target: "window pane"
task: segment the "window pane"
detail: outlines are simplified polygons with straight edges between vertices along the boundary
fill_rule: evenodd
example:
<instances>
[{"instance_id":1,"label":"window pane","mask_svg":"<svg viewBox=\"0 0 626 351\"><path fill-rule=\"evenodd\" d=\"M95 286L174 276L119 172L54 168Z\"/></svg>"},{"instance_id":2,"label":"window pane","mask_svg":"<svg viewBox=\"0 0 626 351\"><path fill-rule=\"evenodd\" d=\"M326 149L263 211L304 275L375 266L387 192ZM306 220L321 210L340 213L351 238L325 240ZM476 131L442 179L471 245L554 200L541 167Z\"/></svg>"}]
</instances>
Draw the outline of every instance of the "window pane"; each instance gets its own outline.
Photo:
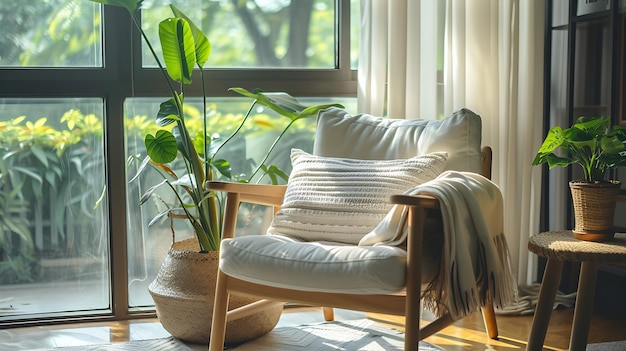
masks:
<instances>
[{"instance_id":1,"label":"window pane","mask_svg":"<svg viewBox=\"0 0 626 351\"><path fill-rule=\"evenodd\" d=\"M142 27L161 58L158 36L158 25L160 21L173 16L168 4L172 3L187 15L199 27L211 42L212 51L206 67L318 68L332 69L336 68L336 42L335 9L333 0L300 0L296 1L282 0L245 1L163 0L144 1L142 8ZM145 67L157 67L144 41L143 46L143 61Z\"/></svg>"},{"instance_id":2,"label":"window pane","mask_svg":"<svg viewBox=\"0 0 626 351\"><path fill-rule=\"evenodd\" d=\"M567 63L568 39L569 32L567 27L559 29L551 30L552 40L550 71L550 94L549 111L550 126L559 125L564 126L569 125L567 106L567 93L568 67ZM548 173L549 195L546 199L549 203L548 207L550 215L547 218L549 228L563 228L567 227L567 220L566 216L568 209L564 208L564 201L560 201L566 197L565 191L570 192L563 185L568 181L567 168L556 167Z\"/></svg>"},{"instance_id":3,"label":"window pane","mask_svg":"<svg viewBox=\"0 0 626 351\"><path fill-rule=\"evenodd\" d=\"M108 212L106 203L96 206L104 188L105 180L103 129L103 100L94 98L66 99L0 99L0 308L0 321L31 314L80 311L93 314L95 310L108 311L110 307Z\"/></svg>"},{"instance_id":4,"label":"window pane","mask_svg":"<svg viewBox=\"0 0 626 351\"><path fill-rule=\"evenodd\" d=\"M350 10L351 14L350 19L350 48L351 70L358 70L359 45L360 41L360 27L361 23L360 10L360 0L351 0L350 5Z\"/></svg>"},{"instance_id":5,"label":"window pane","mask_svg":"<svg viewBox=\"0 0 626 351\"><path fill-rule=\"evenodd\" d=\"M160 212L164 210L163 202L172 203L174 197L170 190L164 187L149 201L140 207L138 203L141 196L145 191L163 179L156 171L150 169L132 182L128 182L128 224L129 299L131 307L152 306L153 302L148 292L148 286L154 278L172 242L172 234L169 220L160 221L148 227L148 223ZM241 179L248 179L254 168L261 160L284 126L288 123L288 119L262 108L255 108L250 119L246 123L242 131L223 148L216 157L228 160L232 166L232 174ZM133 98L127 100L125 106L127 155L138 155L137 161L143 159L146 154L143 140L146 133L153 134L157 128L154 122L160 103L166 99L148 98ZM214 137L226 138L237 126L250 106L251 100L244 98L216 98L209 101L207 112L207 132ZM287 173L291 170L289 155L292 148L298 148L308 151L312 151L315 126L315 117L297 121L282 139L272 153L266 164L274 164ZM262 232L271 219L271 214L264 206L241 207L238 226L242 232L250 234ZM201 116L202 106L200 99L189 99L185 107L187 124L191 136L203 129ZM298 98L305 105L332 103L342 103L348 111L355 111L356 98ZM191 237L193 233L185 220L174 220L176 241ZM138 162L130 162L127 176L129 181L134 177L138 166ZM175 161L171 168L176 169L182 168ZM263 178L262 183L268 183L267 178Z\"/></svg>"},{"instance_id":6,"label":"window pane","mask_svg":"<svg viewBox=\"0 0 626 351\"><path fill-rule=\"evenodd\" d=\"M611 99L612 85L611 65L612 55L612 38L609 28L609 21L607 17L597 20L577 23L575 61L574 66L573 118L575 119L581 116L609 116Z\"/></svg>"},{"instance_id":7,"label":"window pane","mask_svg":"<svg viewBox=\"0 0 626 351\"><path fill-rule=\"evenodd\" d=\"M554 27L558 26L567 25L569 18L569 10L570 0L553 0L552 7L552 26Z\"/></svg>"},{"instance_id":8,"label":"window pane","mask_svg":"<svg viewBox=\"0 0 626 351\"><path fill-rule=\"evenodd\" d=\"M102 58L100 14L100 6L92 2L80 0L49 0L45 1L0 1L0 26L2 30L0 37L0 67L102 67Z\"/></svg>"}]
</instances>

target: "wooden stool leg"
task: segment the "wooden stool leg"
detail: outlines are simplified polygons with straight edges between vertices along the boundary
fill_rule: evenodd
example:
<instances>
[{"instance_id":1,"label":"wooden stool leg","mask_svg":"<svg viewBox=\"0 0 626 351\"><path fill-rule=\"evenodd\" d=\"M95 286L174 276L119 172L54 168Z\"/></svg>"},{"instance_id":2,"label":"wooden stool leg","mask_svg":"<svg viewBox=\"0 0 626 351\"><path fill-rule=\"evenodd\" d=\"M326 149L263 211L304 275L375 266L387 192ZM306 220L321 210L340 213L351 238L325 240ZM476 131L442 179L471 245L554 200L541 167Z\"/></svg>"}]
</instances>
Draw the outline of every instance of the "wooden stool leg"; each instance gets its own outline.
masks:
<instances>
[{"instance_id":1,"label":"wooden stool leg","mask_svg":"<svg viewBox=\"0 0 626 351\"><path fill-rule=\"evenodd\" d=\"M549 259L546 265L536 308L533 319L532 325L526 350L529 351L541 351L543 347L544 342L559 283L563 265L563 261Z\"/></svg>"},{"instance_id":2,"label":"wooden stool leg","mask_svg":"<svg viewBox=\"0 0 626 351\"><path fill-rule=\"evenodd\" d=\"M595 290L597 279L597 262L582 262L579 280L577 296L575 306L572 329L570 339L570 351L584 351L586 348L589 328L594 300Z\"/></svg>"}]
</instances>

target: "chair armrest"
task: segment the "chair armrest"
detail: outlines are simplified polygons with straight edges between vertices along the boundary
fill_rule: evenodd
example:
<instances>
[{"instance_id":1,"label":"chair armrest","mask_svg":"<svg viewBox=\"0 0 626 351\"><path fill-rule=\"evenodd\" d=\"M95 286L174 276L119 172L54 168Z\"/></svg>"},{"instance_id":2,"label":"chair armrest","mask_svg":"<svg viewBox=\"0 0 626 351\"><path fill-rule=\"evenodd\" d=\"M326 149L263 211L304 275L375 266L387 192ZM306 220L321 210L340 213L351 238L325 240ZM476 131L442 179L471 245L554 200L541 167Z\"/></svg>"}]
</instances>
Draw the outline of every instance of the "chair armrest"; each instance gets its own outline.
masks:
<instances>
[{"instance_id":1,"label":"chair armrest","mask_svg":"<svg viewBox=\"0 0 626 351\"><path fill-rule=\"evenodd\" d=\"M239 194L239 202L245 202L270 206L281 206L287 186L285 185L273 185L259 184L241 183L217 181L209 181L205 183L205 189L208 190Z\"/></svg>"},{"instance_id":2,"label":"chair armrest","mask_svg":"<svg viewBox=\"0 0 626 351\"><path fill-rule=\"evenodd\" d=\"M432 196L428 195L409 195L402 194L398 195L393 195L389 198L392 204L397 204L430 209L438 209L440 208L438 199Z\"/></svg>"}]
</instances>

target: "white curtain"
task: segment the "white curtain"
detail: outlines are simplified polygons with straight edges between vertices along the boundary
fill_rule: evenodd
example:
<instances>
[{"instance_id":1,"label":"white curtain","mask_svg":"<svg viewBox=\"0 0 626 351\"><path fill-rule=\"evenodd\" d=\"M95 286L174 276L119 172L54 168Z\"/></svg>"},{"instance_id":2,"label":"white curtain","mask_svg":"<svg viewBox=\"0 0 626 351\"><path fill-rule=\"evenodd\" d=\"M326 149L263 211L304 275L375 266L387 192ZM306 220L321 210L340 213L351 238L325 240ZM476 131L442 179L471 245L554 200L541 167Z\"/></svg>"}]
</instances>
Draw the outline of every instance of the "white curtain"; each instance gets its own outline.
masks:
<instances>
[{"instance_id":1,"label":"white curtain","mask_svg":"<svg viewBox=\"0 0 626 351\"><path fill-rule=\"evenodd\" d=\"M541 179L539 168L529 166L542 140L544 3L527 0L361 0L362 23L361 45L359 69L358 112L397 118L438 118L438 114L445 116L462 107L466 107L481 115L483 122L483 144L492 146L494 153L493 181L501 187L505 202L505 230L519 284L526 285L536 281L536 263L527 248L528 237L538 232ZM438 68L443 74L438 84Z\"/></svg>"}]
</instances>

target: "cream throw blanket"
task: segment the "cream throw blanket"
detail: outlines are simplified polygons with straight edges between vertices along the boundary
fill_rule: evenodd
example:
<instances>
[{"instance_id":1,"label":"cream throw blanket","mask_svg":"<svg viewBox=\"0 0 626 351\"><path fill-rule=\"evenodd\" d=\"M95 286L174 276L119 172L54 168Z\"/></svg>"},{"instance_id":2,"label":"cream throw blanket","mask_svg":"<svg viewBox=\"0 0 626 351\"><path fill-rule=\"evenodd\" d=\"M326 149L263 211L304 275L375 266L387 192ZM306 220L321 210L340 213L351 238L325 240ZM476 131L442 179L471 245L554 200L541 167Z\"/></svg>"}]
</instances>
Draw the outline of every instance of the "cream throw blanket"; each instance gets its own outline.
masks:
<instances>
[{"instance_id":1,"label":"cream throw blanket","mask_svg":"<svg viewBox=\"0 0 626 351\"><path fill-rule=\"evenodd\" d=\"M501 192L495 184L479 174L466 172L446 171L436 178L407 192L407 194L426 194L436 197L440 202L444 227L444 241L440 271L423 293L425 304L439 316L448 311L454 320L459 319L475 311L491 300L496 308L507 306L515 300L517 288L512 274L508 249L503 231L503 204ZM360 245L399 245L406 237L406 206L395 206L378 226L361 240Z\"/></svg>"}]
</instances>

